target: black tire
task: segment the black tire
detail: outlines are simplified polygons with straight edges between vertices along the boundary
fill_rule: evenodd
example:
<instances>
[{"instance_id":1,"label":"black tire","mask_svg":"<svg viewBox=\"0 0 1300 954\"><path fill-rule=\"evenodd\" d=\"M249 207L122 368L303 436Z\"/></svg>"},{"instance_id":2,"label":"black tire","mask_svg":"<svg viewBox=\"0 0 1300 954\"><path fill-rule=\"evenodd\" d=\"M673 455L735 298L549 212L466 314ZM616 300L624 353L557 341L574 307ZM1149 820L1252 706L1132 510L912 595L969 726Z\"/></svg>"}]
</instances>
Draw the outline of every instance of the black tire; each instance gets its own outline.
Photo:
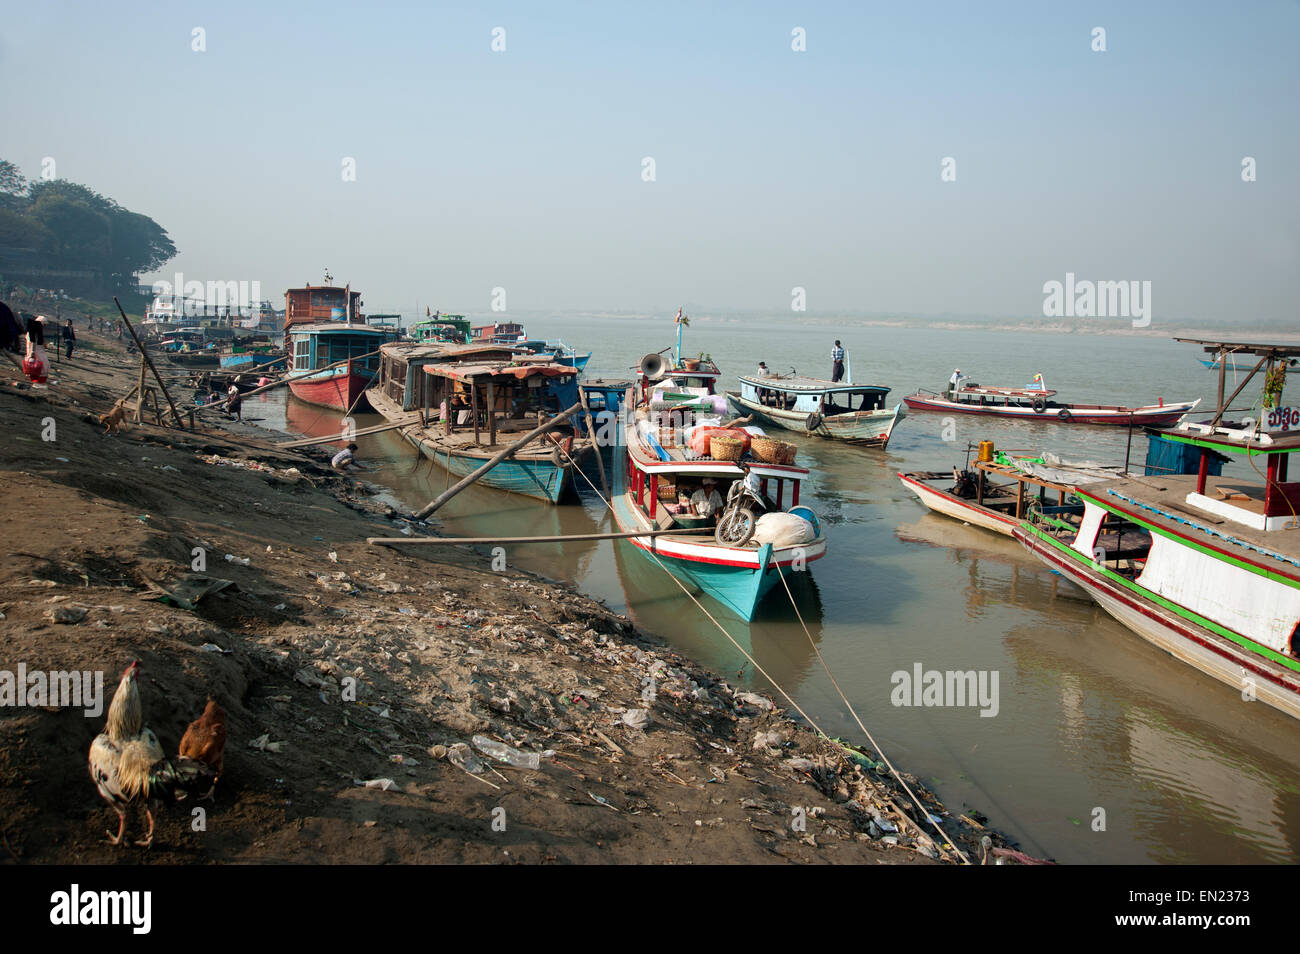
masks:
<instances>
[{"instance_id":1,"label":"black tire","mask_svg":"<svg viewBox=\"0 0 1300 954\"><path fill-rule=\"evenodd\" d=\"M1044 413L1047 406L1045 398L1041 397L1034 398L1032 406L1035 413L1040 414Z\"/></svg>"},{"instance_id":2,"label":"black tire","mask_svg":"<svg viewBox=\"0 0 1300 954\"><path fill-rule=\"evenodd\" d=\"M808 415L805 424L806 431L810 433L816 430L821 425L823 418L818 412L813 412Z\"/></svg>"},{"instance_id":3,"label":"black tire","mask_svg":"<svg viewBox=\"0 0 1300 954\"><path fill-rule=\"evenodd\" d=\"M1057 414L1058 418L1061 422L1067 423L1072 420L1072 415L1068 408L1061 408Z\"/></svg>"},{"instance_id":4,"label":"black tire","mask_svg":"<svg viewBox=\"0 0 1300 954\"><path fill-rule=\"evenodd\" d=\"M720 545L736 547L742 546L753 537L756 527L756 517L751 509L744 507L740 507L723 512L715 529L715 541Z\"/></svg>"}]
</instances>

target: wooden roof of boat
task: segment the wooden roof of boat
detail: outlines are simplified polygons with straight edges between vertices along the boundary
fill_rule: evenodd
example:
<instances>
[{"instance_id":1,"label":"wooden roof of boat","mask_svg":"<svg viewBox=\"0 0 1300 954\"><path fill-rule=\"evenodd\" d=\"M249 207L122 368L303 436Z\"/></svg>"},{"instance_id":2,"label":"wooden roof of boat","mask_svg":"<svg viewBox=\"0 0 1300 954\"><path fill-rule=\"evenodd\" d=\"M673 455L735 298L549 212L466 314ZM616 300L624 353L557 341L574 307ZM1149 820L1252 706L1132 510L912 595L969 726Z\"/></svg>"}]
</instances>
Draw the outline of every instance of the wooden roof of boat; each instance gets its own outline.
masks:
<instances>
[{"instance_id":1,"label":"wooden roof of boat","mask_svg":"<svg viewBox=\"0 0 1300 954\"><path fill-rule=\"evenodd\" d=\"M323 321L311 323L296 323L286 329L290 335L309 334L337 334L346 333L384 335L392 336L397 330L390 326L371 325L361 322L354 322L350 323L340 320L335 321Z\"/></svg>"},{"instance_id":2,"label":"wooden roof of boat","mask_svg":"<svg viewBox=\"0 0 1300 954\"><path fill-rule=\"evenodd\" d=\"M807 393L888 393L890 388L877 385L854 384L817 379L809 376L772 374L767 376L747 375L740 375L739 379L747 384L772 390Z\"/></svg>"},{"instance_id":3,"label":"wooden roof of boat","mask_svg":"<svg viewBox=\"0 0 1300 954\"><path fill-rule=\"evenodd\" d=\"M1187 496L1196 489L1197 475L1134 476L1076 488L1077 494L1113 504L1136 514L1145 520L1177 534L1188 536L1200 542L1294 579L1300 578L1300 532L1293 530L1260 530L1194 507L1187 502ZM1246 494L1251 498L1246 505L1261 512L1263 487L1256 482L1224 476L1209 479L1215 485L1221 485Z\"/></svg>"},{"instance_id":4,"label":"wooden roof of boat","mask_svg":"<svg viewBox=\"0 0 1300 954\"><path fill-rule=\"evenodd\" d=\"M1276 432L1255 432L1221 426L1214 426L1192 422L1185 422L1174 427L1162 428L1147 428L1149 432L1177 441L1229 454L1242 454L1250 456L1300 452L1300 431Z\"/></svg>"},{"instance_id":5,"label":"wooden roof of boat","mask_svg":"<svg viewBox=\"0 0 1300 954\"><path fill-rule=\"evenodd\" d=\"M427 374L459 380L467 380L479 377L510 377L521 379L537 376L553 377L567 375L573 376L579 373L575 368L544 360L507 361L489 362L437 362L423 365L423 369Z\"/></svg>"},{"instance_id":6,"label":"wooden roof of boat","mask_svg":"<svg viewBox=\"0 0 1300 954\"><path fill-rule=\"evenodd\" d=\"M1201 345L1204 351L1212 354L1225 353L1279 358L1283 357L1300 356L1300 344L1278 344L1241 342L1179 337L1175 336L1173 340L1181 342Z\"/></svg>"}]
</instances>

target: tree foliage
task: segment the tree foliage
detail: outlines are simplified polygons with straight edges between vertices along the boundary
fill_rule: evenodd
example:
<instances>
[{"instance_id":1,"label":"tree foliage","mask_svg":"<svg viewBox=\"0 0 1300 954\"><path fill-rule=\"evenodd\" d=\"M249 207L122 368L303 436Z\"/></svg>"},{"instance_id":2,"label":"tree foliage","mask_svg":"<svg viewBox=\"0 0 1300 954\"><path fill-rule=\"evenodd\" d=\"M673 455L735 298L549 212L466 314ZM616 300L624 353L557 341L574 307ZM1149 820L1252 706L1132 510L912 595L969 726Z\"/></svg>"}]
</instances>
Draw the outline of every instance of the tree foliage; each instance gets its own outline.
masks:
<instances>
[{"instance_id":1,"label":"tree foliage","mask_svg":"<svg viewBox=\"0 0 1300 954\"><path fill-rule=\"evenodd\" d=\"M176 255L176 248L165 230L148 216L127 209L84 185L64 180L28 181L14 163L0 159L0 248L34 250L50 267L94 270L114 286L128 286L137 273L156 270Z\"/></svg>"}]
</instances>

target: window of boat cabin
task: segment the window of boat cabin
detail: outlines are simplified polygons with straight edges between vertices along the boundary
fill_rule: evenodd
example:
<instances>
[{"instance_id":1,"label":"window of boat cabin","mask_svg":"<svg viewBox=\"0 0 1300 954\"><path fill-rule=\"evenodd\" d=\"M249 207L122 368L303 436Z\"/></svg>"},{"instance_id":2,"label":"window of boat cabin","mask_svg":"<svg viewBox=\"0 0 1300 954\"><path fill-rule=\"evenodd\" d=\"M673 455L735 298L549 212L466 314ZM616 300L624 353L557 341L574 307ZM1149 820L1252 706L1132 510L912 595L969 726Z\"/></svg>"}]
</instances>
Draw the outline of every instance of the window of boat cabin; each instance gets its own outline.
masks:
<instances>
[{"instance_id":1,"label":"window of boat cabin","mask_svg":"<svg viewBox=\"0 0 1300 954\"><path fill-rule=\"evenodd\" d=\"M294 366L295 370L308 369L310 349L310 340L305 337L294 340Z\"/></svg>"}]
</instances>

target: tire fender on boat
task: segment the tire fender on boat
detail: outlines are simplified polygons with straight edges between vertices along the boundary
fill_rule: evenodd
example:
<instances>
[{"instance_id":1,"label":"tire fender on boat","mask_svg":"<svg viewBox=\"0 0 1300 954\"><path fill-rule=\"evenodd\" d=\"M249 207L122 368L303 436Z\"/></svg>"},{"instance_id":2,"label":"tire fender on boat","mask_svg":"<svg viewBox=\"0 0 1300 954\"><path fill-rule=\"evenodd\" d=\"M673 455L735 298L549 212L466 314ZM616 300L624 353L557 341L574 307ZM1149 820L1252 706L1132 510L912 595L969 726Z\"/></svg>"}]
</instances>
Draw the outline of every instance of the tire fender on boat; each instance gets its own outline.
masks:
<instances>
[{"instance_id":1,"label":"tire fender on boat","mask_svg":"<svg viewBox=\"0 0 1300 954\"><path fill-rule=\"evenodd\" d=\"M1046 399L1040 396L1034 398L1032 406L1035 413L1040 414L1044 413L1047 406Z\"/></svg>"},{"instance_id":2,"label":"tire fender on boat","mask_svg":"<svg viewBox=\"0 0 1300 954\"><path fill-rule=\"evenodd\" d=\"M813 412L808 415L805 423L805 427L808 432L814 431L821 425L823 418L818 412Z\"/></svg>"},{"instance_id":3,"label":"tire fender on boat","mask_svg":"<svg viewBox=\"0 0 1300 954\"><path fill-rule=\"evenodd\" d=\"M1068 408L1061 408L1058 413L1058 419L1063 422L1068 422L1072 420L1072 415Z\"/></svg>"}]
</instances>

